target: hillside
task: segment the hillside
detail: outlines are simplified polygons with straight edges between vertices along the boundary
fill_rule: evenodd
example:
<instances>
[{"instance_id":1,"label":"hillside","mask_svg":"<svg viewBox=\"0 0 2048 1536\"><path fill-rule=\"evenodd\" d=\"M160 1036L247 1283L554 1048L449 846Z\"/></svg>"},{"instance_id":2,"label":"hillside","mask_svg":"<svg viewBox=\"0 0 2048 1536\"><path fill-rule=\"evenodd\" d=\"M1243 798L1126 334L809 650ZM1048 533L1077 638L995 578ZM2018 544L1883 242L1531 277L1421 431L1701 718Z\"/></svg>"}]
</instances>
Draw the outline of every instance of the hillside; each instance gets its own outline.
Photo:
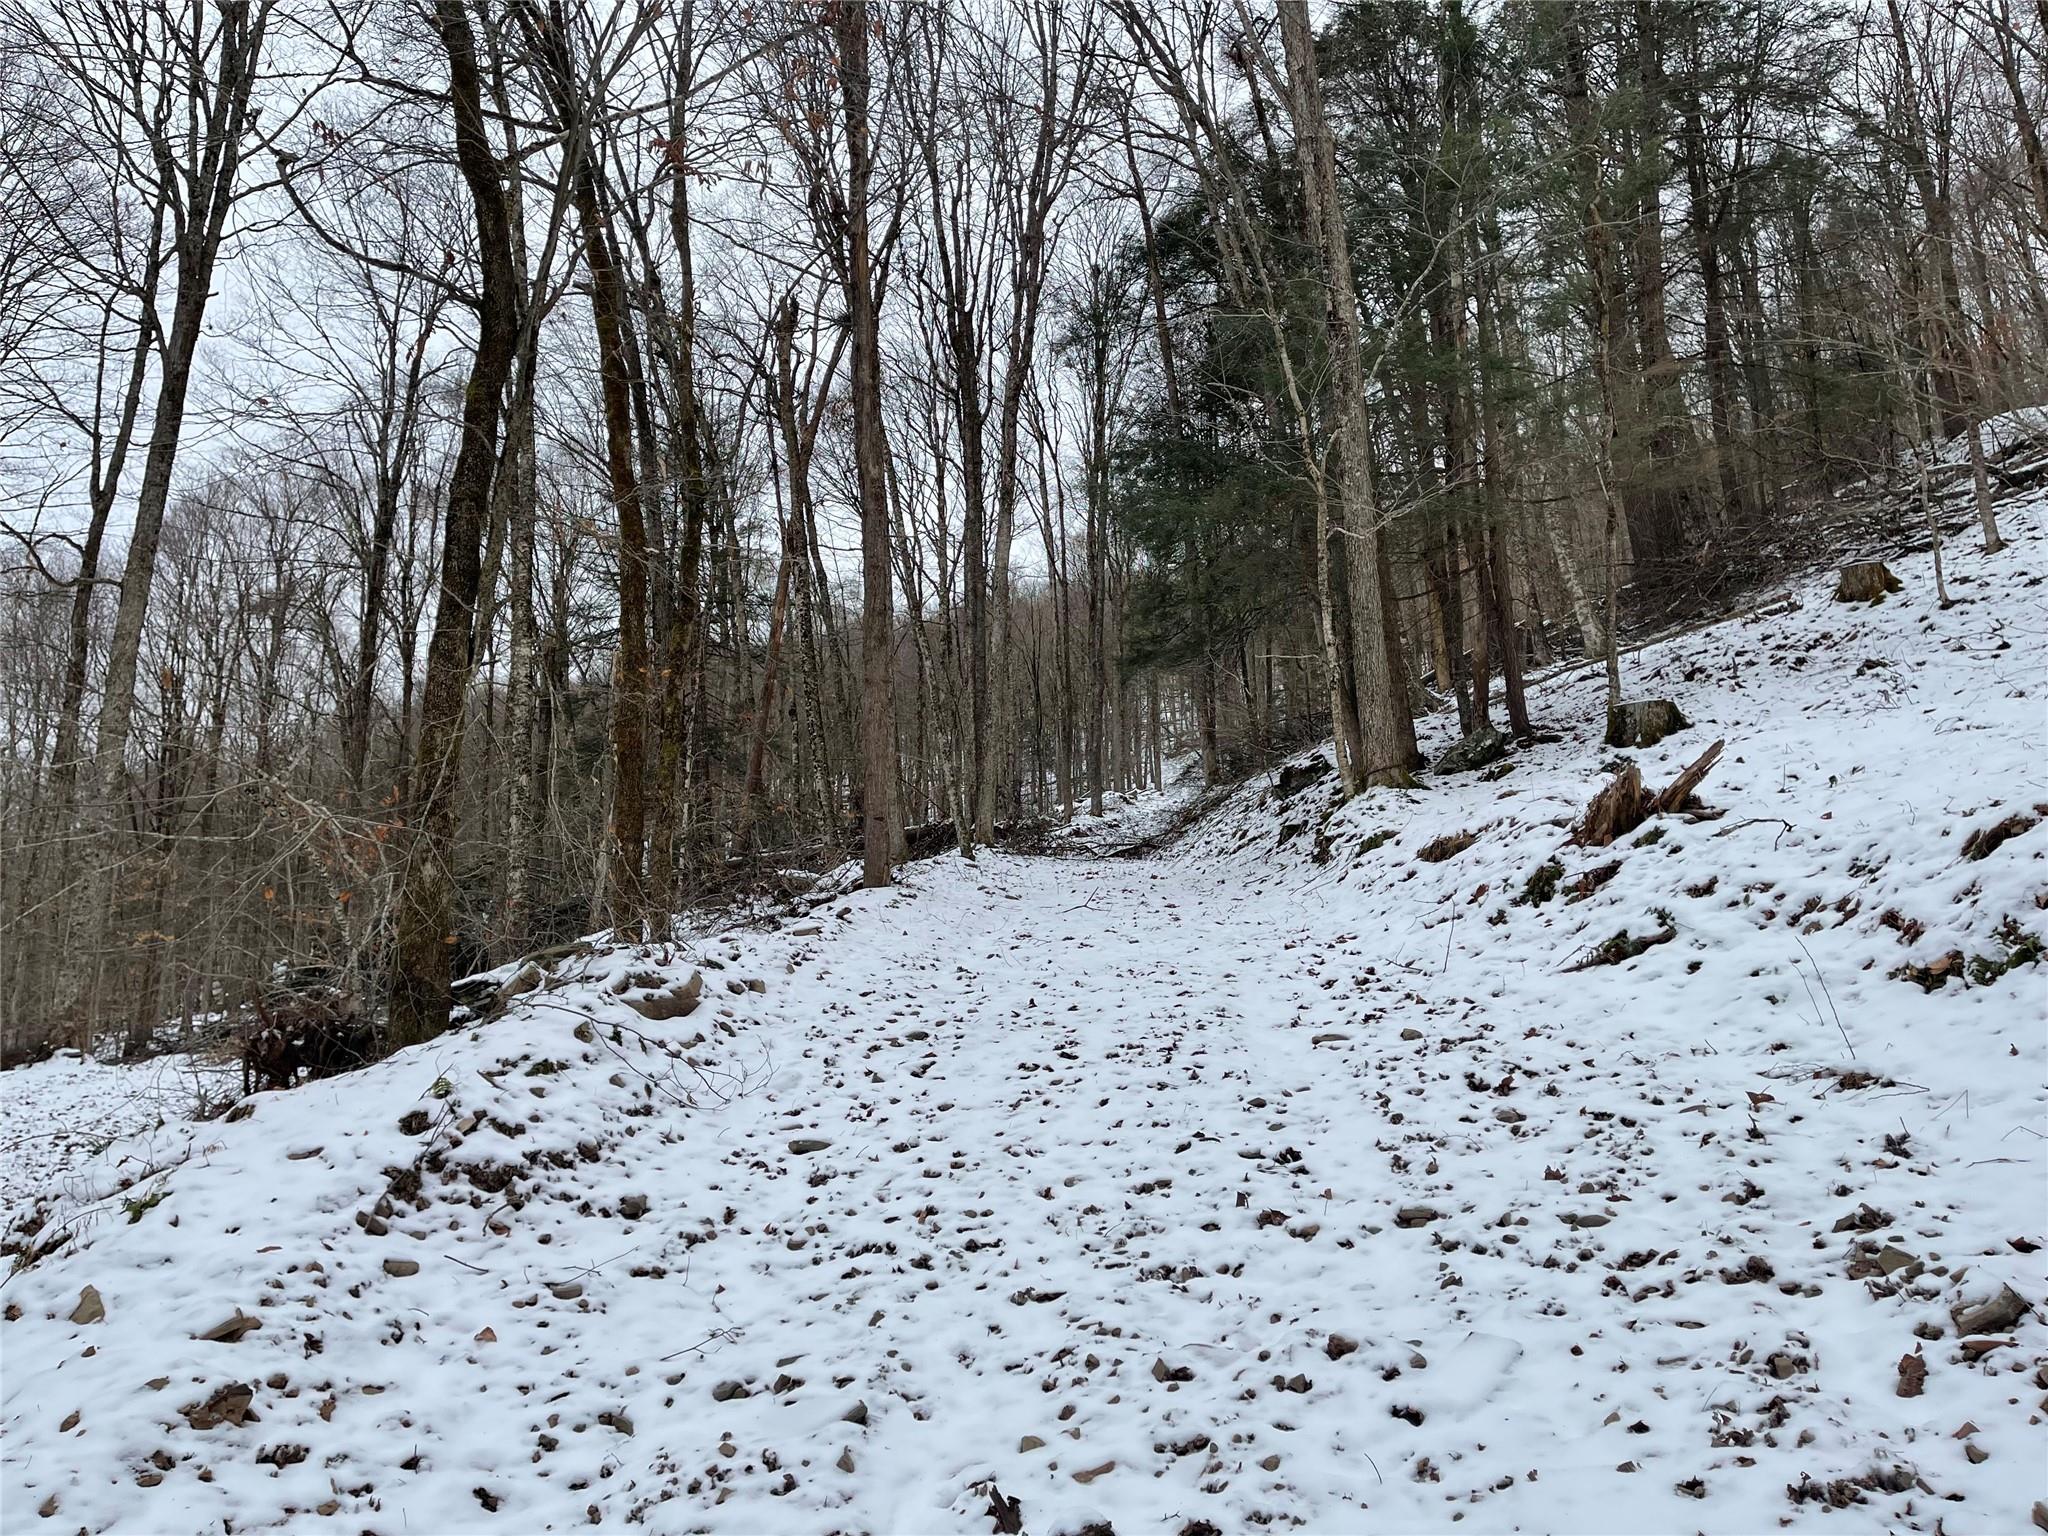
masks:
<instances>
[{"instance_id":1,"label":"hillside","mask_svg":"<svg viewBox=\"0 0 2048 1536\"><path fill-rule=\"evenodd\" d=\"M1135 803L1079 838L1091 856L931 858L898 885L681 947L570 960L496 1018L352 1075L250 1100L133 1188L118 1144L53 1191L40 1258L4 1283L6 1530L524 1532L592 1525L671 1531L1525 1531L2019 1531L2048 1491L2048 1087L2040 940L2048 925L2048 785L2042 715L2048 536L2039 501L2002 507L2010 551L1949 550L1953 608L1936 607L1926 555L1893 559L1904 590L1876 608L1838 606L1817 578L1753 615L1627 657L1629 692L1673 697L1692 726L1634 758L1653 789L1722 738L1701 814L1664 816L1606 849L1570 846L1571 825L1606 778L1597 669L1553 677L1533 697L1547 740L1494 769L1343 804L1309 759L1242 789L1160 853L1113 856L1172 817L1171 799Z\"/></svg>"}]
</instances>

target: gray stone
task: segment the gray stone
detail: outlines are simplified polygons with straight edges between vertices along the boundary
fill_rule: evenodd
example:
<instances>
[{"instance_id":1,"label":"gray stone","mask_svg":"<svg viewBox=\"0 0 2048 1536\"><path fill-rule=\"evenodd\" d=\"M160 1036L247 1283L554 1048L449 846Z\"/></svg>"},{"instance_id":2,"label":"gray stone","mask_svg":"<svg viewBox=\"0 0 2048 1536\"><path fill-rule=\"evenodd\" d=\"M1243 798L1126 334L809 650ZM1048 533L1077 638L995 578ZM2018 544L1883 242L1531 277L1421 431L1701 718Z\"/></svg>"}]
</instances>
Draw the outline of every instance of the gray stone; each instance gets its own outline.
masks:
<instances>
[{"instance_id":1,"label":"gray stone","mask_svg":"<svg viewBox=\"0 0 2048 1536\"><path fill-rule=\"evenodd\" d=\"M1957 1306L1951 1314L1959 1334L1963 1336L2000 1333L2012 1329L2033 1306L2009 1286L2002 1285L1996 1295L1986 1302L1971 1306Z\"/></svg>"},{"instance_id":2,"label":"gray stone","mask_svg":"<svg viewBox=\"0 0 2048 1536\"><path fill-rule=\"evenodd\" d=\"M1508 754L1507 738L1493 726L1483 726L1462 738L1443 753L1436 761L1433 769L1440 774L1473 771L1500 761Z\"/></svg>"}]
</instances>

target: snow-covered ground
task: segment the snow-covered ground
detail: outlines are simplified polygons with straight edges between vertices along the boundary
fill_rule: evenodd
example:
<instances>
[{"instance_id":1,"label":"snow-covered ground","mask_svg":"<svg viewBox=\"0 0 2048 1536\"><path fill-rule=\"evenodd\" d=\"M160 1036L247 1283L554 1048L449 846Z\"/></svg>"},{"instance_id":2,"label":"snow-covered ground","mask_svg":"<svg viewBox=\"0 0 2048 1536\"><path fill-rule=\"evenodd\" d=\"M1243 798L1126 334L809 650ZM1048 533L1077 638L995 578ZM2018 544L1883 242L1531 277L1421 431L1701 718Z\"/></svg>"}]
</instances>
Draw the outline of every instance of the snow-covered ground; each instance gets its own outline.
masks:
<instances>
[{"instance_id":1,"label":"snow-covered ground","mask_svg":"<svg viewBox=\"0 0 2048 1536\"><path fill-rule=\"evenodd\" d=\"M182 1163L198 1130L189 1122L233 1102L241 1087L240 1067L231 1061L185 1053L166 1054L135 1065L106 1064L71 1049L0 1075L0 1235L10 1231L41 1202L61 1201L68 1210L82 1213L157 1170Z\"/></svg>"},{"instance_id":2,"label":"snow-covered ground","mask_svg":"<svg viewBox=\"0 0 2048 1536\"><path fill-rule=\"evenodd\" d=\"M1630 693L1669 693L1694 726L1636 757L1652 787L1725 737L1702 794L1720 819L1662 818L1606 850L1568 847L1569 825L1603 777L1598 673L1561 677L1533 700L1551 742L1516 755L1511 771L1333 805L1332 783L1250 786L1156 858L941 857L911 865L894 891L850 894L773 930L573 961L499 1020L214 1123L133 1223L118 1211L4 1285L4 1528L102 1531L520 1532L627 1523L662 1532L1360 1532L2021 1531L2048 1490L2048 1324L1965 1309L2001 1292L2048 1306L2048 1059L2041 964L1989 971L2048 924L2044 519L2006 504L2007 555L1948 549L1956 608L1937 610L1925 556L1894 562L1906 590L1876 609L1845 609L1804 583L1795 607L1631 656ZM1606 940L1673 934L1622 963L1573 969ZM1115 831L1163 826L1174 792L1119 811ZM1973 859L1964 840L2015 816L2029 824ZM669 989L697 969L704 996L687 1015ZM1548 899L1517 900L1555 858Z\"/></svg>"}]
</instances>

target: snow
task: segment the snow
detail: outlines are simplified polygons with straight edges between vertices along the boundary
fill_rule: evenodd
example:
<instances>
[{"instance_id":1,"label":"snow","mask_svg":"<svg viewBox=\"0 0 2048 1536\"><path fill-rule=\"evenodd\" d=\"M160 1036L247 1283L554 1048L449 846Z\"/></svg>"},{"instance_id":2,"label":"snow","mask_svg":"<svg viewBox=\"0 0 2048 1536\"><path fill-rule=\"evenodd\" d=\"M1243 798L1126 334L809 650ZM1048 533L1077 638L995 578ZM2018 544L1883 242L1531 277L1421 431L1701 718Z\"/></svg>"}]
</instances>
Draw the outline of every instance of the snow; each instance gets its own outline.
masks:
<instances>
[{"instance_id":1,"label":"snow","mask_svg":"<svg viewBox=\"0 0 2048 1536\"><path fill-rule=\"evenodd\" d=\"M1270 777L1237 793L1166 853L1145 857L944 856L770 926L571 960L504 1016L346 1077L256 1097L246 1119L209 1122L138 1220L106 1219L4 1283L4 1529L51 1501L63 1531L521 1532L634 1522L654 1531L990 1531L992 1501L1015 1499L1029 1533L1234 1531L2018 1531L2047 1489L2039 1312L1964 1350L1950 1309L2011 1288L2048 1305L2048 1056L2040 965L1924 991L1897 968L2000 953L1999 924L2048 927L2048 820L1966 860L1964 838L2044 801L2042 508L2005 505L2006 555L1946 551L1957 607L1937 609L1926 556L1894 560L1905 591L1875 609L1835 606L1820 578L1796 588L1796 605L1632 655L1630 693L1671 695L1694 726L1635 758L1656 787L1720 736L1726 752L1700 792L1720 819L1663 818L1607 850L1567 847L1569 825L1603 777L1598 673L1562 675L1533 696L1549 740L1492 780L1471 774L1334 808L1329 776L1281 800ZM1104 852L1170 826L1192 789L1123 804L1081 842ZM1619 965L1567 969L1618 930L1649 933L1663 910L1677 935ZM251 1389L252 1416L200 1430L184 1414L234 1383ZM697 1009L660 1022L658 999L697 968ZM1550 858L1563 872L1548 902L1513 902ZM256 1325L235 1343L196 1338L241 1311ZM1925 1393L1898 1397L1900 1357L1919 1354ZM1447 833L1474 841L1441 863L1416 854ZM70 1176L105 1192L119 1175L99 1162ZM1886 1244L1914 1261L1891 1275L1868 1267ZM67 1320L90 1284L106 1320Z\"/></svg>"},{"instance_id":2,"label":"snow","mask_svg":"<svg viewBox=\"0 0 2048 1536\"><path fill-rule=\"evenodd\" d=\"M235 1063L186 1053L165 1054L131 1066L108 1065L75 1050L61 1050L47 1060L8 1071L0 1097L0 1234L31 1214L39 1199L59 1198L77 1212L116 1193L123 1179L133 1181L184 1160L194 1131L188 1125L199 1113L231 1103L240 1090L240 1068Z\"/></svg>"},{"instance_id":3,"label":"snow","mask_svg":"<svg viewBox=\"0 0 2048 1536\"><path fill-rule=\"evenodd\" d=\"M1998 459L2017 452L2034 452L2048 447L2048 406L2031 405L1986 418L1981 424L1983 443L1987 458ZM1970 440L1967 431L1941 441L1936 449L1933 462L1953 466L1970 464Z\"/></svg>"}]
</instances>

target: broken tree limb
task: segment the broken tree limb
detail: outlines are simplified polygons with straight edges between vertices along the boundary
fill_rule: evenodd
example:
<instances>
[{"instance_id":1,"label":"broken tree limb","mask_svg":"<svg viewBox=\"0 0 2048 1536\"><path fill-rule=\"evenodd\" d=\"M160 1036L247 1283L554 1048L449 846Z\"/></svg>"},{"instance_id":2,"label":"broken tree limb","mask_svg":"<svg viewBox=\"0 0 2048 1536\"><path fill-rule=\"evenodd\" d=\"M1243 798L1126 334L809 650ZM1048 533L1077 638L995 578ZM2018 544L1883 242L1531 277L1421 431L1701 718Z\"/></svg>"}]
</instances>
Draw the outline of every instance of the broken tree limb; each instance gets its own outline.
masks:
<instances>
[{"instance_id":1,"label":"broken tree limb","mask_svg":"<svg viewBox=\"0 0 2048 1536\"><path fill-rule=\"evenodd\" d=\"M1724 747L1724 739L1716 739L1703 753L1652 800L1649 811L1653 814L1666 814L1687 808L1697 787L1716 763Z\"/></svg>"},{"instance_id":2,"label":"broken tree limb","mask_svg":"<svg viewBox=\"0 0 2048 1536\"><path fill-rule=\"evenodd\" d=\"M1573 834L1572 841L1579 846L1604 847L1637 828L1653 814L1666 814L1694 808L1694 792L1719 758L1726 741L1717 739L1663 790L1653 796L1646 793L1636 764L1627 762L1592 799Z\"/></svg>"}]
</instances>

